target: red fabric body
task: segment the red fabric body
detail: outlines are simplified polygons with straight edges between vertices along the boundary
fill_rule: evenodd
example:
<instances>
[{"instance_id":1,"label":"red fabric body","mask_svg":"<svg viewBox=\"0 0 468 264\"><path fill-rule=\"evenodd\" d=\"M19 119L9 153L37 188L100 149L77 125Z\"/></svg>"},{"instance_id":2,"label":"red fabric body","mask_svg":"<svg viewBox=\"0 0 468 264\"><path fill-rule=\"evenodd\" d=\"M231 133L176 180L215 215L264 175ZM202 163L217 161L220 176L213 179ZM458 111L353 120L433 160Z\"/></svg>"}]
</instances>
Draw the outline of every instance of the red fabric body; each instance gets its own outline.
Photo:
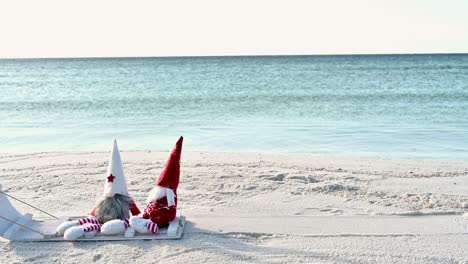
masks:
<instances>
[{"instance_id":1,"label":"red fabric body","mask_svg":"<svg viewBox=\"0 0 468 264\"><path fill-rule=\"evenodd\" d=\"M130 205L130 211L133 216L141 214L140 213L140 211L133 199L132 198Z\"/></svg>"},{"instance_id":2,"label":"red fabric body","mask_svg":"<svg viewBox=\"0 0 468 264\"><path fill-rule=\"evenodd\" d=\"M171 221L176 217L176 206L168 206L166 196L158 200L150 202L147 206L143 214L143 218L148 219L155 223L160 227L164 227L168 226ZM175 198L175 202L177 206L177 198Z\"/></svg>"}]
</instances>

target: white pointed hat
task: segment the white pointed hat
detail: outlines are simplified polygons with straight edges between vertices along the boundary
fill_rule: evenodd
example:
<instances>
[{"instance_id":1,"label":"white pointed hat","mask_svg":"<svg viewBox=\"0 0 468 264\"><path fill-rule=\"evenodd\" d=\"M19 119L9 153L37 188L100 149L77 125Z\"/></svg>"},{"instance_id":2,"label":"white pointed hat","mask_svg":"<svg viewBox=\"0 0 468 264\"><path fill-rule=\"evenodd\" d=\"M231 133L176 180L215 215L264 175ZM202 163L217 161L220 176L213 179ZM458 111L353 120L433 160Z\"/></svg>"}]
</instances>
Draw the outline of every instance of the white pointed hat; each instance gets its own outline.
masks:
<instances>
[{"instance_id":1,"label":"white pointed hat","mask_svg":"<svg viewBox=\"0 0 468 264\"><path fill-rule=\"evenodd\" d=\"M114 140L113 147L109 163L105 180L104 191L104 195L108 197L112 197L116 194L120 194L123 195L128 196L128 190L126 180L123 169L123 167L119 151L116 140Z\"/></svg>"}]
</instances>

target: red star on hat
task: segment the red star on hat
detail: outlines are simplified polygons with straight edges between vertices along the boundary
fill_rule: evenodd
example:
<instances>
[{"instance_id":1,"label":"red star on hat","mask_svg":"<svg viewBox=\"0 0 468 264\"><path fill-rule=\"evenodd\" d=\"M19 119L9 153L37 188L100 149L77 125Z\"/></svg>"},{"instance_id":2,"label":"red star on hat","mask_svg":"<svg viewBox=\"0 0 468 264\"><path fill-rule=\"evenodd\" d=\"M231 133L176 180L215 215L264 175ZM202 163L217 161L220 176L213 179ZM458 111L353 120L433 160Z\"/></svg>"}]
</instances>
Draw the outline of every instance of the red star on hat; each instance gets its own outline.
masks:
<instances>
[{"instance_id":1,"label":"red star on hat","mask_svg":"<svg viewBox=\"0 0 468 264\"><path fill-rule=\"evenodd\" d=\"M109 182L113 182L113 181L115 177L111 174L109 174L111 175L107 177L108 181Z\"/></svg>"}]
</instances>

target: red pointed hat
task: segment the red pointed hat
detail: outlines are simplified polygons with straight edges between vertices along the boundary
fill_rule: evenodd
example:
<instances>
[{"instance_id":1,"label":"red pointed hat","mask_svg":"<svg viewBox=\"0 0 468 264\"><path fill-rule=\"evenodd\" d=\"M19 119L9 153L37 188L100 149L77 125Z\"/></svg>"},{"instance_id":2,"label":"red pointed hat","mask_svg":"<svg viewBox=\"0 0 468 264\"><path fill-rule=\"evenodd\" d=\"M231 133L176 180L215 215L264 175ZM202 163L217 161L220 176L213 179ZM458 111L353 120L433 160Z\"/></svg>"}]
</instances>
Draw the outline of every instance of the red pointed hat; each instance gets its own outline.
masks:
<instances>
[{"instance_id":1,"label":"red pointed hat","mask_svg":"<svg viewBox=\"0 0 468 264\"><path fill-rule=\"evenodd\" d=\"M164 169L155 185L167 188L172 189L175 194L179 183L180 173L180 161L183 139L182 135L178 140L172 151Z\"/></svg>"}]
</instances>

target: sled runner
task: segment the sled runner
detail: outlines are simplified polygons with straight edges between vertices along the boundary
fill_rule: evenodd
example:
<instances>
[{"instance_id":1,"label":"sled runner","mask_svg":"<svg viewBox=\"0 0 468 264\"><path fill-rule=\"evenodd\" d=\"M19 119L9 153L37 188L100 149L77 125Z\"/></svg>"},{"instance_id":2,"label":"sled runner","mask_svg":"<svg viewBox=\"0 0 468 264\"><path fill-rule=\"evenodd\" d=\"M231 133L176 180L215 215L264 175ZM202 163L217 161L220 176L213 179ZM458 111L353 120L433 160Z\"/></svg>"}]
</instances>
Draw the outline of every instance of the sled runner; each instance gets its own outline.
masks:
<instances>
[{"instance_id":1,"label":"sled runner","mask_svg":"<svg viewBox=\"0 0 468 264\"><path fill-rule=\"evenodd\" d=\"M42 210L9 195L4 192L0 183L0 237L12 241L67 241L62 237L56 236L56 228L63 222L72 219L77 219L82 217L66 217L58 218ZM167 228L161 228L157 234L137 234L132 227L127 228L125 234L120 235L108 236L100 235L99 232L87 232L84 237L77 239L73 241L112 241L135 240L152 240L181 239L186 221L185 217L178 212L176 218L172 220ZM50 216L56 218L49 220L34 220L32 214L28 213L22 214L10 203L8 196Z\"/></svg>"}]
</instances>

